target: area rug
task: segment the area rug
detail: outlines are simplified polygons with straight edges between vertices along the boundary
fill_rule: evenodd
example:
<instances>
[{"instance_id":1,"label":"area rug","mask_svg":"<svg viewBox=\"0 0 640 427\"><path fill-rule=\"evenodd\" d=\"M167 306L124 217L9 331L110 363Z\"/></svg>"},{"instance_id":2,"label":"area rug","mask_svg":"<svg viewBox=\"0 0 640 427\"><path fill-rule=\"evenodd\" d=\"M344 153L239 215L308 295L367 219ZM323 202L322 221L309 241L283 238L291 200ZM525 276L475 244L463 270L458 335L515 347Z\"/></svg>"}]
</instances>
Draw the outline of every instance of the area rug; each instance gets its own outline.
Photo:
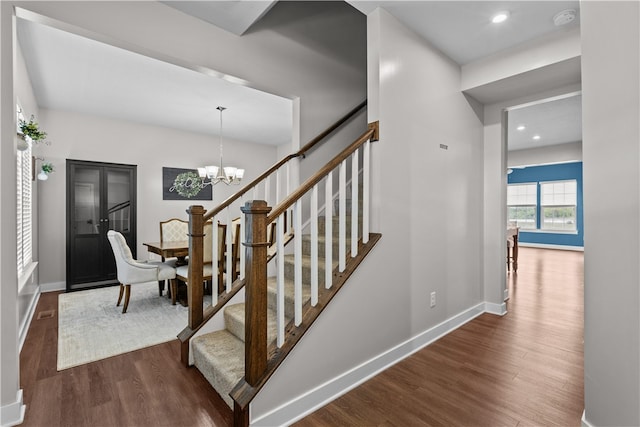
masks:
<instances>
[{"instance_id":1,"label":"area rug","mask_svg":"<svg viewBox=\"0 0 640 427\"><path fill-rule=\"evenodd\" d=\"M127 312L122 314L122 305L116 307L119 290L118 286L60 294L58 300L58 350L57 369L61 370L173 340L188 323L188 308L179 304L173 305L166 296L159 296L157 281L146 284L137 284L131 286L131 296ZM210 305L210 297L205 301L205 305Z\"/></svg>"}]
</instances>

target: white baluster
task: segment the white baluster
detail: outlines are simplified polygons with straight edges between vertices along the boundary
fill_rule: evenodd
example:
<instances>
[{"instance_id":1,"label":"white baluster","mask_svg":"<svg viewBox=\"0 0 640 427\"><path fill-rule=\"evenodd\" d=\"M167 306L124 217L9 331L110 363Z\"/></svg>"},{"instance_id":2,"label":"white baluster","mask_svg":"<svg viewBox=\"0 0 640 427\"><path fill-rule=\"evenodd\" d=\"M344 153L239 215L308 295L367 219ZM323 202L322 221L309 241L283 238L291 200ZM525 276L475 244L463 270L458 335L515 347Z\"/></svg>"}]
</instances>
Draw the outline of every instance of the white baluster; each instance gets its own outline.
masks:
<instances>
[{"instance_id":1,"label":"white baluster","mask_svg":"<svg viewBox=\"0 0 640 427\"><path fill-rule=\"evenodd\" d=\"M291 183L290 176L290 162L287 162L286 165L286 191L285 196L288 196L290 193L290 181Z\"/></svg>"},{"instance_id":2,"label":"white baluster","mask_svg":"<svg viewBox=\"0 0 640 427\"><path fill-rule=\"evenodd\" d=\"M270 193L270 181L271 175L270 175L265 178L265 185L264 189L265 191L264 195L264 199L267 203L267 205L270 205L269 199Z\"/></svg>"},{"instance_id":3,"label":"white baluster","mask_svg":"<svg viewBox=\"0 0 640 427\"><path fill-rule=\"evenodd\" d=\"M276 206L281 200L281 171L279 167L276 172Z\"/></svg>"},{"instance_id":4,"label":"white baluster","mask_svg":"<svg viewBox=\"0 0 640 427\"><path fill-rule=\"evenodd\" d=\"M245 251L242 244L245 239L245 215L241 213L240 220L240 232L238 240L238 246L239 244L238 250L240 257L240 261L239 266L240 270L239 277L240 279L244 279L245 275Z\"/></svg>"},{"instance_id":5,"label":"white baluster","mask_svg":"<svg viewBox=\"0 0 640 427\"><path fill-rule=\"evenodd\" d=\"M301 199L298 199L294 206L294 268L295 272L294 279L294 301L295 325L298 326L302 323L302 208Z\"/></svg>"},{"instance_id":6,"label":"white baluster","mask_svg":"<svg viewBox=\"0 0 640 427\"><path fill-rule=\"evenodd\" d=\"M284 246L284 215L280 215L277 219L277 231L276 235L277 251L277 271L276 275L277 279L276 298L277 332L277 346L280 347L284 344L285 320L285 279Z\"/></svg>"},{"instance_id":7,"label":"white baluster","mask_svg":"<svg viewBox=\"0 0 640 427\"><path fill-rule=\"evenodd\" d=\"M318 301L318 214L318 191L317 184L312 188L310 214L311 226L311 305L315 307Z\"/></svg>"},{"instance_id":8,"label":"white baluster","mask_svg":"<svg viewBox=\"0 0 640 427\"><path fill-rule=\"evenodd\" d=\"M212 245L211 250L213 263L212 263L212 271L214 272L212 275L212 288L215 287L216 291L212 291L212 305L216 304L218 300L218 294L217 290L218 278L219 270L216 263L218 258L218 236L217 219L218 218L214 217L210 220L212 221L211 234L212 232L211 245ZM214 264L217 268L213 268Z\"/></svg>"},{"instance_id":9,"label":"white baluster","mask_svg":"<svg viewBox=\"0 0 640 427\"><path fill-rule=\"evenodd\" d=\"M328 289L332 287L332 276L333 266L332 262L333 236L332 228L333 222L332 223L333 207L333 190L332 177L333 172L329 172L326 179L325 186L325 263L325 288Z\"/></svg>"},{"instance_id":10,"label":"white baluster","mask_svg":"<svg viewBox=\"0 0 640 427\"><path fill-rule=\"evenodd\" d=\"M356 150L352 155L352 168L351 191L351 257L355 257L357 255L358 241L358 201L359 191L358 187L359 167L358 160L359 150Z\"/></svg>"},{"instance_id":11,"label":"white baluster","mask_svg":"<svg viewBox=\"0 0 640 427\"><path fill-rule=\"evenodd\" d=\"M227 226L225 246L225 269L226 273L225 275L226 291L230 292L232 287L233 267L232 269L233 261L232 240L233 230L233 225L231 215L231 211L230 207L226 207L226 222ZM216 265L214 260L213 266Z\"/></svg>"},{"instance_id":12,"label":"white baluster","mask_svg":"<svg viewBox=\"0 0 640 427\"><path fill-rule=\"evenodd\" d=\"M369 139L364 145L363 160L363 207L362 220L363 234L362 239L364 245L369 242L369 211L370 189L370 149L371 143Z\"/></svg>"},{"instance_id":13,"label":"white baluster","mask_svg":"<svg viewBox=\"0 0 640 427\"><path fill-rule=\"evenodd\" d=\"M344 272L346 265L346 160L341 162L339 169L339 272Z\"/></svg>"}]
</instances>

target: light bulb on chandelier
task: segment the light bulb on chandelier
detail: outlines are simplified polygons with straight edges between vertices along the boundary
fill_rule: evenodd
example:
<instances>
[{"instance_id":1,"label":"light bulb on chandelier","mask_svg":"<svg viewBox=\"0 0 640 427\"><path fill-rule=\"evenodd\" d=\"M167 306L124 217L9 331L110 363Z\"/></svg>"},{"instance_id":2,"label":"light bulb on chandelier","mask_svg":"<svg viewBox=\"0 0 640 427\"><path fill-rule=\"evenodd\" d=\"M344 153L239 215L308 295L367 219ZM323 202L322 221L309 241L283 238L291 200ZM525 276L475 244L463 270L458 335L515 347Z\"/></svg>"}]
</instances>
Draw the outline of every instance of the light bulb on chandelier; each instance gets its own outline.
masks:
<instances>
[{"instance_id":1,"label":"light bulb on chandelier","mask_svg":"<svg viewBox=\"0 0 640 427\"><path fill-rule=\"evenodd\" d=\"M222 182L228 185L238 185L241 181L244 175L244 169L231 166L224 167L222 162L223 156L222 127L222 112L227 108L220 106L216 108L220 113L219 147L220 155L220 159L219 166L210 165L202 167L198 167L198 173L202 181L203 186L208 185L214 185L220 182Z\"/></svg>"}]
</instances>

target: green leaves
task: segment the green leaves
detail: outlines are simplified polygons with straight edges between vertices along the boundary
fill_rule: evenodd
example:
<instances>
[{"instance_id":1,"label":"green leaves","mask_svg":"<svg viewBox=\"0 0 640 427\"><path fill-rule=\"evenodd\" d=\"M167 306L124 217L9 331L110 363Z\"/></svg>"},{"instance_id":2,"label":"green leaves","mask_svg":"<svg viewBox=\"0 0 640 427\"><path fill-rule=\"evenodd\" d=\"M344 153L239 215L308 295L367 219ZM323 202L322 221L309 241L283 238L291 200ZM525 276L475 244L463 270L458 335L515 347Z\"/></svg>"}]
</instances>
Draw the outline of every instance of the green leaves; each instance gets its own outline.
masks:
<instances>
[{"instance_id":1,"label":"green leaves","mask_svg":"<svg viewBox=\"0 0 640 427\"><path fill-rule=\"evenodd\" d=\"M34 142L44 140L48 134L46 132L39 130L39 126L35 119L33 114L28 122L24 121L25 120L20 120L19 124L20 128L24 135L29 136Z\"/></svg>"}]
</instances>

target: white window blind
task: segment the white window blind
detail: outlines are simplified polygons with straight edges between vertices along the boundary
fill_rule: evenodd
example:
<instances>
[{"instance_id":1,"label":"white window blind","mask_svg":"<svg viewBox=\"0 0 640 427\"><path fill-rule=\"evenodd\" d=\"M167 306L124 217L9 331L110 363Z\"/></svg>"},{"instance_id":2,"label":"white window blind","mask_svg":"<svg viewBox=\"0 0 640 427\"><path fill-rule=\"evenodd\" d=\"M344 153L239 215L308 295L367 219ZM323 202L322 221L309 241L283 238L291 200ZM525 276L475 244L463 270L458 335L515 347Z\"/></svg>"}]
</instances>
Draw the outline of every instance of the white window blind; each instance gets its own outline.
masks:
<instances>
[{"instance_id":1,"label":"white window blind","mask_svg":"<svg viewBox=\"0 0 640 427\"><path fill-rule=\"evenodd\" d=\"M25 270L32 262L32 174L32 154L31 145L24 151L18 151L16 157L16 169L17 173L16 177L17 187L17 274L19 278L23 275ZM17 110L17 115L18 121L25 120L21 109L18 105Z\"/></svg>"},{"instance_id":2,"label":"white window blind","mask_svg":"<svg viewBox=\"0 0 640 427\"><path fill-rule=\"evenodd\" d=\"M568 180L566 181L546 182L540 184L541 190L541 229L550 230L576 231L577 227L576 221L577 193L577 180Z\"/></svg>"},{"instance_id":3,"label":"white window blind","mask_svg":"<svg viewBox=\"0 0 640 427\"><path fill-rule=\"evenodd\" d=\"M535 229L537 226L537 183L528 183L524 184L509 184L507 188L508 222L514 223L519 227L523 229Z\"/></svg>"}]
</instances>

